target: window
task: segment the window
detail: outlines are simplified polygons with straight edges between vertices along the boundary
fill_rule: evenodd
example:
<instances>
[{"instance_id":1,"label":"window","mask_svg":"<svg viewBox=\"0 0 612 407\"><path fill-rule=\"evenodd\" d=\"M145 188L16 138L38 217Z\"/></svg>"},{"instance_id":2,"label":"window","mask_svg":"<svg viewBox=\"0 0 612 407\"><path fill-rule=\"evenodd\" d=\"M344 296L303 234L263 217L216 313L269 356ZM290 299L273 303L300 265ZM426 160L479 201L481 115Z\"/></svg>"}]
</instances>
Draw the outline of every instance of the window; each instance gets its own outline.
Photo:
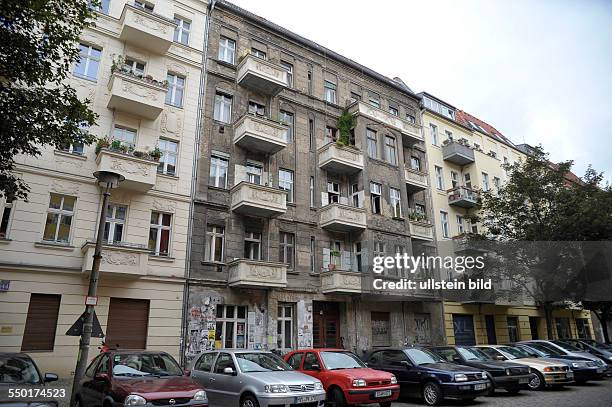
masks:
<instances>
[{"instance_id":1,"label":"window","mask_svg":"<svg viewBox=\"0 0 612 407\"><path fill-rule=\"evenodd\" d=\"M127 72L130 72L136 75L144 75L145 65L144 63L128 58L124 61L123 69Z\"/></svg>"},{"instance_id":2,"label":"window","mask_svg":"<svg viewBox=\"0 0 612 407\"><path fill-rule=\"evenodd\" d=\"M456 119L455 118L455 114L454 110L438 102L427 97L423 97L423 103L424 107L440 114L452 120Z\"/></svg>"},{"instance_id":3,"label":"window","mask_svg":"<svg viewBox=\"0 0 612 407\"><path fill-rule=\"evenodd\" d=\"M361 101L362 97L361 94L354 91L351 91L350 94L351 99L354 101Z\"/></svg>"},{"instance_id":4,"label":"window","mask_svg":"<svg viewBox=\"0 0 612 407\"><path fill-rule=\"evenodd\" d=\"M500 178L496 177L494 177L493 180L493 182L496 192L499 193L501 186L501 182Z\"/></svg>"},{"instance_id":5,"label":"window","mask_svg":"<svg viewBox=\"0 0 612 407\"><path fill-rule=\"evenodd\" d=\"M331 264L332 264L338 267L341 267L342 263L342 243L339 241L331 241L330 244L330 258Z\"/></svg>"},{"instance_id":6,"label":"window","mask_svg":"<svg viewBox=\"0 0 612 407\"><path fill-rule=\"evenodd\" d=\"M291 350L293 342L293 305L289 304L281 304L278 306L277 329L277 349L286 352Z\"/></svg>"},{"instance_id":7,"label":"window","mask_svg":"<svg viewBox=\"0 0 612 407\"><path fill-rule=\"evenodd\" d=\"M161 139L160 138L158 146L162 153L159 163L157 171L160 173L173 176L176 174L176 168L178 148L178 143L174 141Z\"/></svg>"},{"instance_id":8,"label":"window","mask_svg":"<svg viewBox=\"0 0 612 407\"><path fill-rule=\"evenodd\" d=\"M381 214L381 199L382 188L381 184L371 182L370 185L371 205L372 209L372 213L377 214Z\"/></svg>"},{"instance_id":9,"label":"window","mask_svg":"<svg viewBox=\"0 0 612 407\"><path fill-rule=\"evenodd\" d=\"M447 238L451 237L450 236L448 213L443 211L440 211L441 220L442 232L443 237Z\"/></svg>"},{"instance_id":10,"label":"window","mask_svg":"<svg viewBox=\"0 0 612 407\"><path fill-rule=\"evenodd\" d=\"M458 236L464 233L465 232L464 225L464 221L462 216L458 215L456 215L457 229Z\"/></svg>"},{"instance_id":11,"label":"window","mask_svg":"<svg viewBox=\"0 0 612 407\"><path fill-rule=\"evenodd\" d=\"M557 337L559 339L568 339L572 337L571 334L569 318L567 317L558 317L560 318L555 318L556 325Z\"/></svg>"},{"instance_id":12,"label":"window","mask_svg":"<svg viewBox=\"0 0 612 407\"><path fill-rule=\"evenodd\" d=\"M491 150L490 149L489 154L490 156L494 158L497 158L497 153L495 151Z\"/></svg>"},{"instance_id":13,"label":"window","mask_svg":"<svg viewBox=\"0 0 612 407\"><path fill-rule=\"evenodd\" d=\"M308 352L304 358L303 365L302 369L306 371L319 371L321 366L315 354L311 352Z\"/></svg>"},{"instance_id":14,"label":"window","mask_svg":"<svg viewBox=\"0 0 612 407\"><path fill-rule=\"evenodd\" d=\"M219 374L223 374L226 368L230 369L235 372L236 370L235 365L232 358L230 354L226 353L220 353L216 361L215 365L213 369L213 373ZM228 337L230 334L232 339L234 337L233 332L234 325L232 323L232 333L227 332ZM222 343L228 343L221 339L216 339L216 341L220 341ZM222 338L226 334L219 334L219 337Z\"/></svg>"},{"instance_id":15,"label":"window","mask_svg":"<svg viewBox=\"0 0 612 407\"><path fill-rule=\"evenodd\" d=\"M96 80L101 57L102 49L90 45L80 44L79 59L75 67L73 75L91 80Z\"/></svg>"},{"instance_id":16,"label":"window","mask_svg":"<svg viewBox=\"0 0 612 407\"><path fill-rule=\"evenodd\" d=\"M470 232L471 233L477 234L478 232L478 230L477 223L469 220L467 220L467 228Z\"/></svg>"},{"instance_id":17,"label":"window","mask_svg":"<svg viewBox=\"0 0 612 407\"><path fill-rule=\"evenodd\" d=\"M106 219L104 229L104 241L108 243L108 244L119 243L123 241L123 236L127 212L127 207L122 205L110 204L107 207Z\"/></svg>"},{"instance_id":18,"label":"window","mask_svg":"<svg viewBox=\"0 0 612 407\"><path fill-rule=\"evenodd\" d=\"M215 96L214 109L213 116L214 114L214 120L219 121L225 123L230 123L231 121L232 100L232 96L223 93L217 92Z\"/></svg>"},{"instance_id":19,"label":"window","mask_svg":"<svg viewBox=\"0 0 612 407\"><path fill-rule=\"evenodd\" d=\"M311 273L315 273L316 269L316 244L315 237L311 235L310 242L310 271Z\"/></svg>"},{"instance_id":20,"label":"window","mask_svg":"<svg viewBox=\"0 0 612 407\"><path fill-rule=\"evenodd\" d=\"M220 188L227 188L228 162L226 158L215 156L211 156L210 172L209 177L209 186Z\"/></svg>"},{"instance_id":21,"label":"window","mask_svg":"<svg viewBox=\"0 0 612 407\"><path fill-rule=\"evenodd\" d=\"M425 214L426 212L426 210L425 205L417 203L415 205L415 212L419 213L420 214Z\"/></svg>"},{"instance_id":22,"label":"window","mask_svg":"<svg viewBox=\"0 0 612 407\"><path fill-rule=\"evenodd\" d=\"M371 105L377 108L380 108L380 101L377 95L371 94L370 94L368 100L370 104Z\"/></svg>"},{"instance_id":23,"label":"window","mask_svg":"<svg viewBox=\"0 0 612 407\"><path fill-rule=\"evenodd\" d=\"M293 113L281 110L279 116L280 122L288 126L289 128L287 132L286 133L286 141L289 143L293 142L294 124L294 117Z\"/></svg>"},{"instance_id":24,"label":"window","mask_svg":"<svg viewBox=\"0 0 612 407\"><path fill-rule=\"evenodd\" d=\"M120 141L122 145L132 149L135 149L136 130L134 130L118 126L115 126L113 136L113 140Z\"/></svg>"},{"instance_id":25,"label":"window","mask_svg":"<svg viewBox=\"0 0 612 407\"><path fill-rule=\"evenodd\" d=\"M482 178L483 176L482 183L483 189L486 193L487 190L488 192L490 188L489 181L489 177L487 173L483 172L482 173Z\"/></svg>"},{"instance_id":26,"label":"window","mask_svg":"<svg viewBox=\"0 0 612 407\"><path fill-rule=\"evenodd\" d=\"M255 48L251 48L251 55L259 59L266 60L267 57L265 52Z\"/></svg>"},{"instance_id":27,"label":"window","mask_svg":"<svg viewBox=\"0 0 612 407\"><path fill-rule=\"evenodd\" d=\"M336 91L337 87L336 84L326 80L324 83L324 89L325 101L329 103L336 103Z\"/></svg>"},{"instance_id":28,"label":"window","mask_svg":"<svg viewBox=\"0 0 612 407\"><path fill-rule=\"evenodd\" d=\"M234 40L221 36L220 39L219 44L218 59L227 63L234 64L235 60L235 54L236 44Z\"/></svg>"},{"instance_id":29,"label":"window","mask_svg":"<svg viewBox=\"0 0 612 407\"><path fill-rule=\"evenodd\" d=\"M328 181L327 183L328 199L328 203L330 204L335 203L339 203L340 191L340 187L339 183Z\"/></svg>"},{"instance_id":30,"label":"window","mask_svg":"<svg viewBox=\"0 0 612 407\"><path fill-rule=\"evenodd\" d=\"M509 340L511 343L518 342L520 339L519 332L518 317L507 316L507 321Z\"/></svg>"},{"instance_id":31,"label":"window","mask_svg":"<svg viewBox=\"0 0 612 407\"><path fill-rule=\"evenodd\" d=\"M444 182L442 168L437 166L434 166L435 172L436 184L436 188L439 190L444 190Z\"/></svg>"},{"instance_id":32,"label":"window","mask_svg":"<svg viewBox=\"0 0 612 407\"><path fill-rule=\"evenodd\" d=\"M5 203L0 202L0 239L7 239L9 234L11 219L12 221L13 206L13 202L3 202Z\"/></svg>"},{"instance_id":33,"label":"window","mask_svg":"<svg viewBox=\"0 0 612 407\"><path fill-rule=\"evenodd\" d=\"M174 41L188 46L189 41L189 37L191 25L191 22L181 17L174 16L174 21L177 25L177 26L174 32Z\"/></svg>"},{"instance_id":34,"label":"window","mask_svg":"<svg viewBox=\"0 0 612 407\"><path fill-rule=\"evenodd\" d=\"M293 85L293 65L284 61L280 61L280 65L283 69L287 71L287 83L288 87L292 87Z\"/></svg>"},{"instance_id":35,"label":"window","mask_svg":"<svg viewBox=\"0 0 612 407\"><path fill-rule=\"evenodd\" d=\"M207 228L206 237L205 260L212 262L223 262L224 252L224 227L212 225L208 225Z\"/></svg>"},{"instance_id":36,"label":"window","mask_svg":"<svg viewBox=\"0 0 612 407\"><path fill-rule=\"evenodd\" d=\"M250 183L260 185L262 184L262 177L263 169L261 165L251 163L247 163L246 169L247 181Z\"/></svg>"},{"instance_id":37,"label":"window","mask_svg":"<svg viewBox=\"0 0 612 407\"><path fill-rule=\"evenodd\" d=\"M412 113L407 113L406 115L406 119L409 123L414 124L416 124L416 119L415 115L411 114Z\"/></svg>"},{"instance_id":38,"label":"window","mask_svg":"<svg viewBox=\"0 0 612 407\"><path fill-rule=\"evenodd\" d=\"M205 372L210 372L216 357L216 352L210 352L202 355L195 365L195 370L197 370Z\"/></svg>"},{"instance_id":39,"label":"window","mask_svg":"<svg viewBox=\"0 0 612 407\"><path fill-rule=\"evenodd\" d=\"M151 215L148 247L152 255L161 256L168 256L169 252L171 229L171 225L172 215L170 214L152 211Z\"/></svg>"},{"instance_id":40,"label":"window","mask_svg":"<svg viewBox=\"0 0 612 407\"><path fill-rule=\"evenodd\" d=\"M377 159L378 158L377 149L377 141L376 132L372 130L368 129L366 130L367 138L367 143L368 155L369 157Z\"/></svg>"},{"instance_id":41,"label":"window","mask_svg":"<svg viewBox=\"0 0 612 407\"><path fill-rule=\"evenodd\" d=\"M150 3L139 0L135 0L134 2L134 6L141 8L147 11L152 12L154 9L154 5Z\"/></svg>"},{"instance_id":42,"label":"window","mask_svg":"<svg viewBox=\"0 0 612 407\"><path fill-rule=\"evenodd\" d=\"M310 178L310 182L309 186L310 190L310 207L313 208L315 207L315 179L312 175Z\"/></svg>"},{"instance_id":43,"label":"window","mask_svg":"<svg viewBox=\"0 0 612 407\"><path fill-rule=\"evenodd\" d=\"M97 1L98 5L93 5L91 0L87 3L89 3L89 7L94 10L103 14L108 14L109 12L110 0L99 0Z\"/></svg>"},{"instance_id":44,"label":"window","mask_svg":"<svg viewBox=\"0 0 612 407\"><path fill-rule=\"evenodd\" d=\"M447 130L445 130L446 139L450 142L453 140L453 136L451 131Z\"/></svg>"},{"instance_id":45,"label":"window","mask_svg":"<svg viewBox=\"0 0 612 407\"><path fill-rule=\"evenodd\" d=\"M388 162L393 165L397 165L396 145L396 141L394 137L389 136L385 136L385 157L387 161Z\"/></svg>"},{"instance_id":46,"label":"window","mask_svg":"<svg viewBox=\"0 0 612 407\"><path fill-rule=\"evenodd\" d=\"M464 186L469 189L471 189L472 188L471 177L469 173L465 173L464 176Z\"/></svg>"},{"instance_id":47,"label":"window","mask_svg":"<svg viewBox=\"0 0 612 407\"><path fill-rule=\"evenodd\" d=\"M383 242L377 241L374 244L374 257L384 257L386 254L385 244Z\"/></svg>"},{"instance_id":48,"label":"window","mask_svg":"<svg viewBox=\"0 0 612 407\"><path fill-rule=\"evenodd\" d=\"M395 107L389 106L389 113L395 116L399 116L399 110Z\"/></svg>"},{"instance_id":49,"label":"window","mask_svg":"<svg viewBox=\"0 0 612 407\"><path fill-rule=\"evenodd\" d=\"M54 347L58 317L61 299L60 295L41 294L31 293L30 298L21 347L21 351L53 351Z\"/></svg>"},{"instance_id":50,"label":"window","mask_svg":"<svg viewBox=\"0 0 612 407\"><path fill-rule=\"evenodd\" d=\"M219 304L216 308L216 318L215 341L221 341L223 348L246 348L246 324L247 306L223 305ZM215 372L222 373L225 367L231 367L235 368L232 361L232 357L228 354L221 353L218 357L215 368Z\"/></svg>"},{"instance_id":51,"label":"window","mask_svg":"<svg viewBox=\"0 0 612 407\"><path fill-rule=\"evenodd\" d=\"M391 337L390 314L389 312L371 312L371 324L372 342L372 346L391 346Z\"/></svg>"},{"instance_id":52,"label":"window","mask_svg":"<svg viewBox=\"0 0 612 407\"><path fill-rule=\"evenodd\" d=\"M453 189L458 187L459 185L459 176L457 172L456 171L452 171L450 172L451 176L451 184Z\"/></svg>"},{"instance_id":53,"label":"window","mask_svg":"<svg viewBox=\"0 0 612 407\"><path fill-rule=\"evenodd\" d=\"M331 142L336 141L337 137L337 129L334 128L329 126L326 126L325 141L326 143L330 143Z\"/></svg>"},{"instance_id":54,"label":"window","mask_svg":"<svg viewBox=\"0 0 612 407\"><path fill-rule=\"evenodd\" d=\"M591 332L589 325L589 320L585 318L576 318L575 321L576 323L577 335L579 339L592 339Z\"/></svg>"},{"instance_id":55,"label":"window","mask_svg":"<svg viewBox=\"0 0 612 407\"><path fill-rule=\"evenodd\" d=\"M400 190L395 188L390 188L390 199L393 212L393 217L397 218L401 218L402 216L401 199Z\"/></svg>"},{"instance_id":56,"label":"window","mask_svg":"<svg viewBox=\"0 0 612 407\"><path fill-rule=\"evenodd\" d=\"M287 202L294 202L294 175L293 171L281 169L279 171L279 188L287 192Z\"/></svg>"},{"instance_id":57,"label":"window","mask_svg":"<svg viewBox=\"0 0 612 407\"><path fill-rule=\"evenodd\" d=\"M59 148L63 151L72 154L79 155L83 155L84 153L84 144L82 143L77 143L73 144L69 144L63 145Z\"/></svg>"},{"instance_id":58,"label":"window","mask_svg":"<svg viewBox=\"0 0 612 407\"><path fill-rule=\"evenodd\" d=\"M168 88L165 100L166 104L177 107L182 107L183 100L183 96L185 84L185 78L181 76L173 74L167 73Z\"/></svg>"},{"instance_id":59,"label":"window","mask_svg":"<svg viewBox=\"0 0 612 407\"><path fill-rule=\"evenodd\" d=\"M439 145L438 134L437 130L437 126L430 124L430 129L431 141L432 145L437 146Z\"/></svg>"},{"instance_id":60,"label":"window","mask_svg":"<svg viewBox=\"0 0 612 407\"><path fill-rule=\"evenodd\" d=\"M356 264L355 264L357 272L362 272L363 270L363 262L362 243L357 241L354 245L354 249L355 259Z\"/></svg>"},{"instance_id":61,"label":"window","mask_svg":"<svg viewBox=\"0 0 612 407\"><path fill-rule=\"evenodd\" d=\"M51 193L49 205L47 212L47 217L42 240L59 243L68 243L70 239L71 225L75 207L76 197L72 197L68 196Z\"/></svg>"},{"instance_id":62,"label":"window","mask_svg":"<svg viewBox=\"0 0 612 407\"><path fill-rule=\"evenodd\" d=\"M419 158L415 156L411 156L410 159L410 166L412 170L419 171L421 170L421 163L420 158Z\"/></svg>"},{"instance_id":63,"label":"window","mask_svg":"<svg viewBox=\"0 0 612 407\"><path fill-rule=\"evenodd\" d=\"M309 119L309 138L310 150L313 151L316 149L316 143L315 134L314 121L313 119Z\"/></svg>"},{"instance_id":64,"label":"window","mask_svg":"<svg viewBox=\"0 0 612 407\"><path fill-rule=\"evenodd\" d=\"M253 260L261 260L261 233L257 232L251 232L247 231L245 234L245 258Z\"/></svg>"},{"instance_id":65,"label":"window","mask_svg":"<svg viewBox=\"0 0 612 407\"><path fill-rule=\"evenodd\" d=\"M288 265L288 269L291 270L295 269L295 235L290 233L280 232L279 239L279 262L283 263Z\"/></svg>"},{"instance_id":66,"label":"window","mask_svg":"<svg viewBox=\"0 0 612 407\"><path fill-rule=\"evenodd\" d=\"M312 95L312 72L309 68L307 75L307 80L308 94L311 95Z\"/></svg>"},{"instance_id":67,"label":"window","mask_svg":"<svg viewBox=\"0 0 612 407\"><path fill-rule=\"evenodd\" d=\"M359 208L361 207L361 203L359 187L357 183L351 185L351 190L352 206L355 207Z\"/></svg>"},{"instance_id":68,"label":"window","mask_svg":"<svg viewBox=\"0 0 612 407\"><path fill-rule=\"evenodd\" d=\"M259 116L265 116L265 112L266 110L264 105L256 102L254 101L249 101L248 108L248 113L251 114Z\"/></svg>"},{"instance_id":69,"label":"window","mask_svg":"<svg viewBox=\"0 0 612 407\"><path fill-rule=\"evenodd\" d=\"M298 352L299 353L294 353L289 359L287 363L295 370L299 370L300 368L304 353Z\"/></svg>"}]
</instances>

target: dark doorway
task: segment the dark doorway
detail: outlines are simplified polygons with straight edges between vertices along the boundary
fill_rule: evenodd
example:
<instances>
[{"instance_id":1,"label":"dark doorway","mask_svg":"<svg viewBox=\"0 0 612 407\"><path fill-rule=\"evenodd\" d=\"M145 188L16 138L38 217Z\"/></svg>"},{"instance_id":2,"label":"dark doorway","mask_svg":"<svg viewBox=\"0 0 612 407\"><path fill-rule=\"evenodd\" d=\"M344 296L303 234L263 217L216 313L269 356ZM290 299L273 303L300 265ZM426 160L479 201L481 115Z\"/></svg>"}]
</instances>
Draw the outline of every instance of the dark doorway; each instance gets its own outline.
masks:
<instances>
[{"instance_id":1,"label":"dark doorway","mask_svg":"<svg viewBox=\"0 0 612 407\"><path fill-rule=\"evenodd\" d=\"M487 337L488 344L497 344L494 315L486 315L485 317L485 321Z\"/></svg>"},{"instance_id":2,"label":"dark doorway","mask_svg":"<svg viewBox=\"0 0 612 407\"><path fill-rule=\"evenodd\" d=\"M316 348L321 348L325 347L332 348L336 348L340 347L340 327L339 304L334 302L321 302L313 301L313 346Z\"/></svg>"},{"instance_id":3,"label":"dark doorway","mask_svg":"<svg viewBox=\"0 0 612 407\"><path fill-rule=\"evenodd\" d=\"M453 314L453 327L456 345L476 345L474 329L473 315L457 314Z\"/></svg>"},{"instance_id":4,"label":"dark doorway","mask_svg":"<svg viewBox=\"0 0 612 407\"><path fill-rule=\"evenodd\" d=\"M532 339L535 340L540 339L538 333L539 317L529 317L529 322L531 334Z\"/></svg>"}]
</instances>

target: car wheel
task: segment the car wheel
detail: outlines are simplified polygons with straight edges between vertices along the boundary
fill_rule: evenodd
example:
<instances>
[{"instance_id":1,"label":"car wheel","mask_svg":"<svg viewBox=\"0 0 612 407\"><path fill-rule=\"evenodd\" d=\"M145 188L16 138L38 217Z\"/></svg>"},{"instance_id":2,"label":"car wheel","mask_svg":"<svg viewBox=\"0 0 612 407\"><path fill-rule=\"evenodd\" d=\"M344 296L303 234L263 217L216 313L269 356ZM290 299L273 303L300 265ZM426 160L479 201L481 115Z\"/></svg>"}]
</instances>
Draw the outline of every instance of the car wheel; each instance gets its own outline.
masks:
<instances>
[{"instance_id":1,"label":"car wheel","mask_svg":"<svg viewBox=\"0 0 612 407\"><path fill-rule=\"evenodd\" d=\"M539 390L543 389L546 385L545 380L541 373L537 372L535 372L532 377L528 384L528 387L532 390Z\"/></svg>"},{"instance_id":2,"label":"car wheel","mask_svg":"<svg viewBox=\"0 0 612 407\"><path fill-rule=\"evenodd\" d=\"M495 393L495 387L493 383L494 382L491 382L491 386L487 394L487 396L493 396Z\"/></svg>"},{"instance_id":3,"label":"car wheel","mask_svg":"<svg viewBox=\"0 0 612 407\"><path fill-rule=\"evenodd\" d=\"M346 407L346 403L343 392L338 388L334 388L330 391L329 396L329 398L332 403L334 403L335 407Z\"/></svg>"},{"instance_id":4,"label":"car wheel","mask_svg":"<svg viewBox=\"0 0 612 407\"><path fill-rule=\"evenodd\" d=\"M434 406L440 404L442 397L442 392L440 387L437 383L431 382L427 382L423 387L423 399L426 405L430 406Z\"/></svg>"},{"instance_id":5,"label":"car wheel","mask_svg":"<svg viewBox=\"0 0 612 407\"><path fill-rule=\"evenodd\" d=\"M250 395L245 395L242 399L240 406L243 407L259 407L259 404L257 400L254 396Z\"/></svg>"}]
</instances>

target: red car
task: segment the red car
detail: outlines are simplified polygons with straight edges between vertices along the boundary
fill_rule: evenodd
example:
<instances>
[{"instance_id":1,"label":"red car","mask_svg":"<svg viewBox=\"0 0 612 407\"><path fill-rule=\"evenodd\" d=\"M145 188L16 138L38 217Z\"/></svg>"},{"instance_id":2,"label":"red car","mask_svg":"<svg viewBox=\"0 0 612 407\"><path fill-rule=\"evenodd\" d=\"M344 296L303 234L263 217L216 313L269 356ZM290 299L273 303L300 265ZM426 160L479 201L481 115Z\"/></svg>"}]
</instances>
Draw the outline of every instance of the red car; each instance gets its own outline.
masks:
<instances>
[{"instance_id":1,"label":"red car","mask_svg":"<svg viewBox=\"0 0 612 407\"><path fill-rule=\"evenodd\" d=\"M208 407L207 395L203 388L186 375L172 356L164 352L133 350L110 350L100 354L91 362L77 391L77 406L82 407L156 406L187 407Z\"/></svg>"},{"instance_id":2,"label":"red car","mask_svg":"<svg viewBox=\"0 0 612 407\"><path fill-rule=\"evenodd\" d=\"M321 380L327 393L327 400L334 402L336 407L344 407L348 405L378 403L382 407L388 407L399 397L400 389L396 378L393 374L369 368L354 354L348 351L340 349L307 349L290 352L283 358L296 370Z\"/></svg>"}]
</instances>

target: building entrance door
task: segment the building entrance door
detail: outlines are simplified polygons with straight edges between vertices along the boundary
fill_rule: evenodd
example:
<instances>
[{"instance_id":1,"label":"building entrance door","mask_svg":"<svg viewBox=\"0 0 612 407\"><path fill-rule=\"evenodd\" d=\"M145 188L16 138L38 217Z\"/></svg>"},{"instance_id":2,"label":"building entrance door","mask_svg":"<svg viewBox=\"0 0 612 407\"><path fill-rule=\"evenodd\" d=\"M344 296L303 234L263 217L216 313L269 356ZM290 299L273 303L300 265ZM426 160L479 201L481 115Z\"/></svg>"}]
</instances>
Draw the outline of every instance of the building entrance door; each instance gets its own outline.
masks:
<instances>
[{"instance_id":1,"label":"building entrance door","mask_svg":"<svg viewBox=\"0 0 612 407\"><path fill-rule=\"evenodd\" d=\"M321 302L313 301L313 344L315 348L338 348L341 346L340 341L340 327L339 304L334 302Z\"/></svg>"}]
</instances>

